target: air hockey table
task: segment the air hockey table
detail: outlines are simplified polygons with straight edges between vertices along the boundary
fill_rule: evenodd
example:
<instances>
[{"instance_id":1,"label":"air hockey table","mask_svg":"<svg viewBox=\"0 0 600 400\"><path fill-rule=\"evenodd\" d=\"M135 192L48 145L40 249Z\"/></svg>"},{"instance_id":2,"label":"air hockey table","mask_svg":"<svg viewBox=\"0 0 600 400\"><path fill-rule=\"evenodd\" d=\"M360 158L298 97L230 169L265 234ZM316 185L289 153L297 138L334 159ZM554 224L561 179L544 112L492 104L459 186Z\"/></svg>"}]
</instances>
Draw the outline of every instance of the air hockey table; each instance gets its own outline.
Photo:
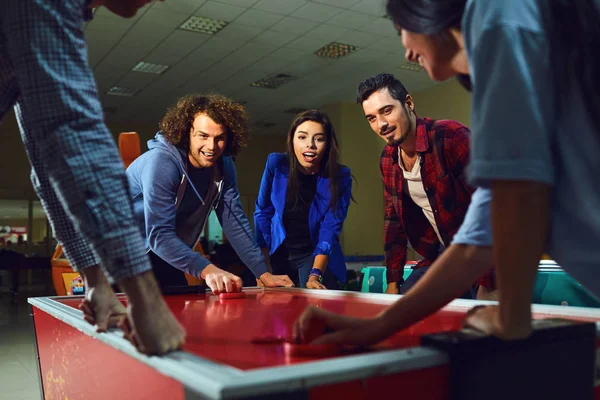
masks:
<instances>
[{"instance_id":1,"label":"air hockey table","mask_svg":"<svg viewBox=\"0 0 600 400\"><path fill-rule=\"evenodd\" d=\"M449 361L447 354L435 348L420 346L420 337L429 333L460 330L465 313L475 305L493 304L488 302L457 299L435 314L367 350L328 357L298 357L287 355L281 344L253 344L253 338L274 335L291 336L293 323L309 304L342 314L360 317L373 316L399 298L393 295L336 291L321 291L293 288L245 288L247 298L222 300L208 292L165 296L169 306L189 333L183 350L161 357L141 355L117 330L99 334L83 320L81 311L77 308L82 298L78 296L30 298L29 302L33 321L41 389L44 399L277 399L342 399L389 398L389 392L402 393L402 399L447 399L450 382ZM580 321L600 322L600 309L533 305L534 318L562 317ZM600 381L596 378L589 388L595 399L600 399ZM600 349L600 342L594 338L595 346Z\"/></svg>"}]
</instances>

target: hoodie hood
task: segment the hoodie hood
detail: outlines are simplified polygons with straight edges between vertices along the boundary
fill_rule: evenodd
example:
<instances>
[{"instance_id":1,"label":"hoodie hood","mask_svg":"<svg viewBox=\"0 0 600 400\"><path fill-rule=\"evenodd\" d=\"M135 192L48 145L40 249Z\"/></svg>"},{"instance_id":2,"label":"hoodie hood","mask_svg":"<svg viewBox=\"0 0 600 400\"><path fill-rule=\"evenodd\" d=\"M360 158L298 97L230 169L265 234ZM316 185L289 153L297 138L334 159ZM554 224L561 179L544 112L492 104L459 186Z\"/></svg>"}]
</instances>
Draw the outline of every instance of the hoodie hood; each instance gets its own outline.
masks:
<instances>
[{"instance_id":1,"label":"hoodie hood","mask_svg":"<svg viewBox=\"0 0 600 400\"><path fill-rule=\"evenodd\" d=\"M191 187L204 206L205 203L204 199L200 195L187 173L187 164L183 161L187 159L187 154L182 150L171 144L164 137L161 132L158 132L153 139L151 139L147 142L148 148L150 151L154 150L165 151L174 159L179 167L181 173L187 182Z\"/></svg>"},{"instance_id":2,"label":"hoodie hood","mask_svg":"<svg viewBox=\"0 0 600 400\"><path fill-rule=\"evenodd\" d=\"M183 161L186 155L184 151L179 149L167 141L160 131L158 132L153 139L148 140L147 145L149 150L160 149L165 151L171 155L177 161L180 168L182 174L186 172L186 168Z\"/></svg>"}]
</instances>

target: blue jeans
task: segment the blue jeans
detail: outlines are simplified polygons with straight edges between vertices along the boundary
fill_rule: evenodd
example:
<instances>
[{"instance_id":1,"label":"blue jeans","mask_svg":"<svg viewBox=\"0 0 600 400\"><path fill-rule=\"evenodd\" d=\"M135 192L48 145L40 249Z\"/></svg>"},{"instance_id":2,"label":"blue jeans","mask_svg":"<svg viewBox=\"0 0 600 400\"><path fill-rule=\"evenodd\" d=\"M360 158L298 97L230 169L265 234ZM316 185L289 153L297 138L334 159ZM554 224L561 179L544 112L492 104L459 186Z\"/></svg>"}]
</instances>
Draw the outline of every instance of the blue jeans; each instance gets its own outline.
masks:
<instances>
[{"instance_id":1,"label":"blue jeans","mask_svg":"<svg viewBox=\"0 0 600 400\"><path fill-rule=\"evenodd\" d=\"M414 286L419 279L426 273L430 266L425 266L427 267L422 267L414 270L399 288L399 294L404 295L408 290ZM458 298L465 299L476 299L477 293L477 287L473 287Z\"/></svg>"},{"instance_id":2,"label":"blue jeans","mask_svg":"<svg viewBox=\"0 0 600 400\"><path fill-rule=\"evenodd\" d=\"M306 254L294 255L290 255L286 262L283 260L272 265L274 274L281 274L288 275L294 283L296 287L305 288L309 277L310 272L313 267L314 261L314 256L310 253L304 253ZM327 268L323 274L322 284L328 289L333 290L339 289L338 281L333 273Z\"/></svg>"}]
</instances>

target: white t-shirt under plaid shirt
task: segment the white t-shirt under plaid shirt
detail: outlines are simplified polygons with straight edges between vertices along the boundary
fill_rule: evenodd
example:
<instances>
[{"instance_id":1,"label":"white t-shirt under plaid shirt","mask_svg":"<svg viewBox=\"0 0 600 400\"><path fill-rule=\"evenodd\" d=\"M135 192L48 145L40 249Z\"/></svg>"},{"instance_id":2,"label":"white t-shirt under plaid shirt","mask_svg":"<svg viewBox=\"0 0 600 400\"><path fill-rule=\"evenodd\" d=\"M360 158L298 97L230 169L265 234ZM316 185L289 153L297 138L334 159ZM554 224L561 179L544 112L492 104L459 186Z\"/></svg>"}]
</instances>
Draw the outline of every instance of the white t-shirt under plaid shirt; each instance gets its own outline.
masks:
<instances>
[{"instance_id":1,"label":"white t-shirt under plaid shirt","mask_svg":"<svg viewBox=\"0 0 600 400\"><path fill-rule=\"evenodd\" d=\"M134 220L125 172L113 138L104 122L93 74L88 64L83 26L87 12L87 0L0 0L0 117L4 117L13 104L32 169L32 183L45 209L57 237L74 268L79 269L101 264L114 280L139 274L151 268L138 227Z\"/></svg>"}]
</instances>

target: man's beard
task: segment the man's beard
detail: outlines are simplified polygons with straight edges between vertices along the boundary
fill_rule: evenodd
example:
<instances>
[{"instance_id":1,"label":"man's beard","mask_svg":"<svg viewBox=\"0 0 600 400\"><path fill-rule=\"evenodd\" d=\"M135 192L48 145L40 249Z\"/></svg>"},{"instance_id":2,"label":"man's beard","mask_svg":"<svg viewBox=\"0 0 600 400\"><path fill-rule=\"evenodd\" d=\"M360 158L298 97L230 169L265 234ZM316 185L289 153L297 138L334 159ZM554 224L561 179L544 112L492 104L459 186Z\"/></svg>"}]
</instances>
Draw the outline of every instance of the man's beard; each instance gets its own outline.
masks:
<instances>
[{"instance_id":1,"label":"man's beard","mask_svg":"<svg viewBox=\"0 0 600 400\"><path fill-rule=\"evenodd\" d=\"M389 146L396 147L401 145L405 140L407 136L408 135L404 135L398 138L392 138L387 141L387 143Z\"/></svg>"}]
</instances>

